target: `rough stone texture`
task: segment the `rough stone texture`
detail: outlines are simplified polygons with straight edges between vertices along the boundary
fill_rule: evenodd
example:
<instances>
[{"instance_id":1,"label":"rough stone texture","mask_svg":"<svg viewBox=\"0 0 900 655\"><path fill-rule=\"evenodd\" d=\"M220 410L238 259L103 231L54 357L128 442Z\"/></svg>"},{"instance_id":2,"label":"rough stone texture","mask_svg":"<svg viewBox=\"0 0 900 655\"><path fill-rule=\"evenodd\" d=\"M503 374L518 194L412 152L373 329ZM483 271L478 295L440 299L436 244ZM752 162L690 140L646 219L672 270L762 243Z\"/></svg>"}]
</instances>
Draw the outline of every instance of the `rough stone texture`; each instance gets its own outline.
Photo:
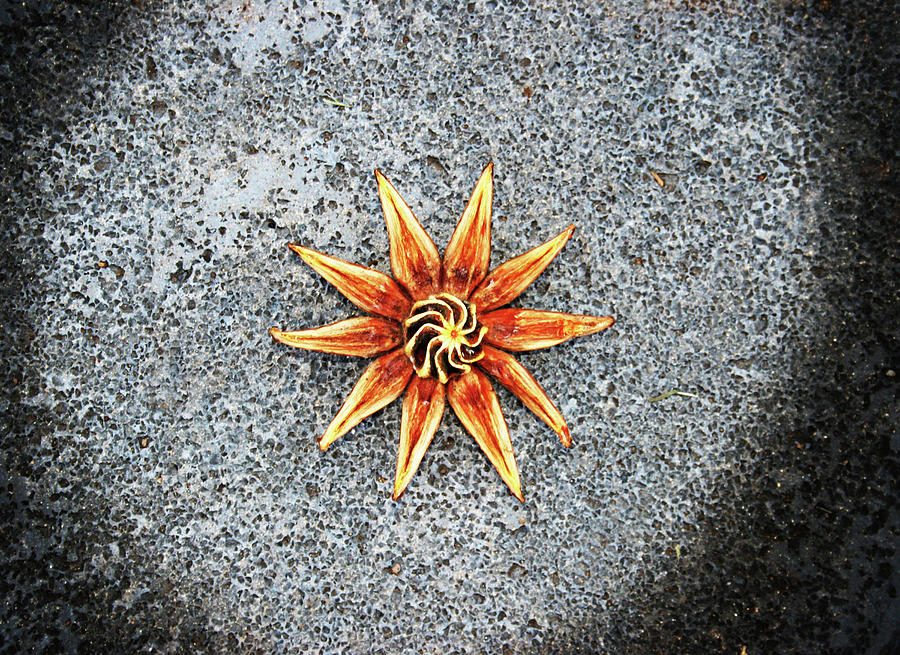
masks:
<instances>
[{"instance_id":1,"label":"rough stone texture","mask_svg":"<svg viewBox=\"0 0 900 655\"><path fill-rule=\"evenodd\" d=\"M2 194L2 442L0 652L439 653L887 653L898 652L898 368L897 7L892 3L613 2L605 5L477 1L467 4L268 1L75 3L35 0L0 5ZM387 172L440 246L445 244L482 166L496 162L494 264L577 222L576 236L516 305L617 315L617 325L601 335L521 357L568 416L576 444L568 450L509 393L500 393L517 452L527 503L516 502L455 418L448 414L405 498L390 501L400 410L396 402L321 454L314 443L365 365L361 360L291 350L270 341L267 328L314 326L358 312L284 246L289 240L388 271L387 244L371 169ZM697 395L648 402L672 387Z\"/></svg>"}]
</instances>

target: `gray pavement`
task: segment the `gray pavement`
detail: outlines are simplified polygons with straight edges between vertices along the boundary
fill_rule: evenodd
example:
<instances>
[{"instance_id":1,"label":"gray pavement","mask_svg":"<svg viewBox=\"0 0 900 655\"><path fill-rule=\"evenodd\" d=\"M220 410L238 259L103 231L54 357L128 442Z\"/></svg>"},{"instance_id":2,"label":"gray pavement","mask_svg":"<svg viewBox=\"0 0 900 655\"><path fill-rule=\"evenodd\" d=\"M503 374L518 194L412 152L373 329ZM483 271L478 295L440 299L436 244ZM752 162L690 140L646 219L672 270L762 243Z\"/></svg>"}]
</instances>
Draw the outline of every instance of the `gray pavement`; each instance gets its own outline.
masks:
<instances>
[{"instance_id":1,"label":"gray pavement","mask_svg":"<svg viewBox=\"0 0 900 655\"><path fill-rule=\"evenodd\" d=\"M900 648L898 585L898 359L897 10L894 4L657 2L585 3L372 3L270 1L69 3L34 0L0 7L2 193L2 451L0 652L391 653L888 653ZM320 454L315 442L366 365L363 360L292 350L271 341L267 329L311 327L360 313L285 247L291 241L388 272L387 241L372 170L384 170L442 249L485 163L496 168L492 265L518 254L575 222L576 234L545 273L514 305L617 316L616 326L601 334L520 357L568 418L575 444L569 450L506 390L499 393L517 454L526 502L518 503L450 412L402 501L390 501L401 413L396 402ZM694 394L650 401L670 389Z\"/></svg>"}]
</instances>

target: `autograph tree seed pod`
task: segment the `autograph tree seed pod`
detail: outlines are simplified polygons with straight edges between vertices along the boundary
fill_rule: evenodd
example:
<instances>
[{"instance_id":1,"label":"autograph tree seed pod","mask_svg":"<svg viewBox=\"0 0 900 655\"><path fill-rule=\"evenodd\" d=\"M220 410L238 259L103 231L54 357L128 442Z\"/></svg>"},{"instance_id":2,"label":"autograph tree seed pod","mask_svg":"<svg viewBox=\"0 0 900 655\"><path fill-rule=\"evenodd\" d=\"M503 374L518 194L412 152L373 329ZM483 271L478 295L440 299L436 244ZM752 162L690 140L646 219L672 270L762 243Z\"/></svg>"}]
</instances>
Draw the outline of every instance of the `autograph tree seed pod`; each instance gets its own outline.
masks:
<instances>
[{"instance_id":1,"label":"autograph tree seed pod","mask_svg":"<svg viewBox=\"0 0 900 655\"><path fill-rule=\"evenodd\" d=\"M274 339L291 347L376 359L370 363L319 440L322 451L369 416L403 395L401 430L393 495L396 501L403 493L420 465L448 403L517 499L524 501L509 432L489 376L496 379L557 433L564 447L573 442L563 416L531 374L509 352L544 348L606 329L615 322L611 316L597 317L506 307L540 275L572 235L573 224L548 241L489 271L493 190L493 164L486 165L442 257L402 196L379 170L375 174L390 241L391 276L293 244L289 247L361 310L375 315L351 318L317 328L294 331L269 330Z\"/></svg>"}]
</instances>

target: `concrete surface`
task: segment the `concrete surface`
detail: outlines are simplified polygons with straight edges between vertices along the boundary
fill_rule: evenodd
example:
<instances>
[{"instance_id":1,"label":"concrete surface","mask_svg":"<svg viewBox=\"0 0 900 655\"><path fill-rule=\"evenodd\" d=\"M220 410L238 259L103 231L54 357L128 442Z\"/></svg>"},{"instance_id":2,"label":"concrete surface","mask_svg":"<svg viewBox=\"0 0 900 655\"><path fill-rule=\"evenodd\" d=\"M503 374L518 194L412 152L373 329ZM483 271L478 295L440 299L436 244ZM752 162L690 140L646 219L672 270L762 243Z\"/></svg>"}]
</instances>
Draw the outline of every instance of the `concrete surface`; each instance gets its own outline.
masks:
<instances>
[{"instance_id":1,"label":"concrete surface","mask_svg":"<svg viewBox=\"0 0 900 655\"><path fill-rule=\"evenodd\" d=\"M235 1L80 3L35 0L2 4L2 398L2 652L389 653L886 653L898 651L898 362L897 9L893 3L771 2L455 3ZM321 454L314 443L366 364L362 360L290 350L271 341L267 328L315 326L358 312L285 247L289 240L388 271L387 242L371 170L384 169L443 248L483 165L496 162L494 264L576 223L577 234L517 305L617 315L617 326L603 334L521 357L568 417L576 445L568 450L508 392L500 395L515 445L527 503L517 503L455 419L448 415L403 501L390 501L400 410L396 402ZM671 388L695 394L648 402Z\"/></svg>"}]
</instances>

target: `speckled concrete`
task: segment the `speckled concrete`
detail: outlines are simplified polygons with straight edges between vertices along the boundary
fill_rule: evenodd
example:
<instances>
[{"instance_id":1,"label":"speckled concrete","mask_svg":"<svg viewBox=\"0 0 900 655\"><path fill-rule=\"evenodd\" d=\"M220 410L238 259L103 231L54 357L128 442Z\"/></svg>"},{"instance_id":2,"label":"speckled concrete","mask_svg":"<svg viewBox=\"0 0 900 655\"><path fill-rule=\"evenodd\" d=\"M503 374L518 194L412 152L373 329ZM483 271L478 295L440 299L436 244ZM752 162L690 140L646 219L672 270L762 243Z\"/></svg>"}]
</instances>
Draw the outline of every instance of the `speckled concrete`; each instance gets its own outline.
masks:
<instances>
[{"instance_id":1,"label":"speckled concrete","mask_svg":"<svg viewBox=\"0 0 900 655\"><path fill-rule=\"evenodd\" d=\"M72 3L36 0L0 5L2 107L2 451L0 652L433 653L885 653L898 652L898 362L897 9L892 3L815 3L618 2L594 8L504 2L371 4L272 1ZM320 454L315 441L366 364L361 360L291 350L270 341L267 328L314 326L358 312L285 247L289 240L388 271L387 242L371 170L386 171L440 246L445 244L482 166L495 163L494 264L576 223L577 234L518 305L617 316L617 325L601 335L520 357L567 415L576 445L568 450L509 393L500 392L520 466L527 503L516 502L454 417L448 415L402 502L390 501L400 410L397 402ZM647 400L673 388L697 395Z\"/></svg>"}]
</instances>

